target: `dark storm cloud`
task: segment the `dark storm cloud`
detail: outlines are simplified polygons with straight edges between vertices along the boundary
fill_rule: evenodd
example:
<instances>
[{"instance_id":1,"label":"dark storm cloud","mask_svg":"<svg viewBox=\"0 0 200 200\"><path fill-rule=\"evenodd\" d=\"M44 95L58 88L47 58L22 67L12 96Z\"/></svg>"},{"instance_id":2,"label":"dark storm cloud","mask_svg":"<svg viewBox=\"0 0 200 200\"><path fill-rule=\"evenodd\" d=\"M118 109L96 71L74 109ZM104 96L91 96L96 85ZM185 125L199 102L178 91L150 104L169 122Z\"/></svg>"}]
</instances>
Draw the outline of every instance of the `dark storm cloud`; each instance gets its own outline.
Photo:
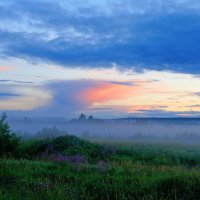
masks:
<instances>
[{"instance_id":1,"label":"dark storm cloud","mask_svg":"<svg viewBox=\"0 0 200 200\"><path fill-rule=\"evenodd\" d=\"M114 1L110 0L106 1L69 1L30 1L20 0L16 2L11 0L6 3L0 3L0 48L1 56L25 58L30 61L38 62L43 61L56 63L64 66L101 67L111 66L114 62L123 68L134 68L138 70L148 69L163 70L169 70L188 73L200 73L200 59L199 55L200 49L200 14L199 16L200 5L197 1L191 0L160 1L160 0L151 1L143 0L139 2L137 1L122 0ZM12 22L10 26L7 21Z\"/></svg>"}]
</instances>

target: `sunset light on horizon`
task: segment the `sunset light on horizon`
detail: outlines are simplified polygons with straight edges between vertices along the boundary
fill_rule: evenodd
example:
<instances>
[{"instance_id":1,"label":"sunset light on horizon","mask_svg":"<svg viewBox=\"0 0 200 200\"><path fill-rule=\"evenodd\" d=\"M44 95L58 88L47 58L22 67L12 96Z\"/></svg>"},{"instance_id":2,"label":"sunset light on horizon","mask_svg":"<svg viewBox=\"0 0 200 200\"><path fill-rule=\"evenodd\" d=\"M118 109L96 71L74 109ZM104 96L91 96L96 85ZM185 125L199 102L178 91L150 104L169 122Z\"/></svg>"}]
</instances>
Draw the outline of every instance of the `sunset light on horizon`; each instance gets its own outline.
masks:
<instances>
[{"instance_id":1,"label":"sunset light on horizon","mask_svg":"<svg viewBox=\"0 0 200 200\"><path fill-rule=\"evenodd\" d=\"M61 0L57 1L47 0L41 1L9 0L0 2L0 110L5 111L12 115L29 116L30 114L36 116L61 116L74 117L83 112L99 117L112 118L132 116L145 117L178 117L183 116L200 117L200 64L199 55L200 47L198 43L200 28L200 19L199 15L200 5L197 1L168 1L164 2L160 0L140 1L117 1L112 0L94 1L89 0L85 1L78 0L77 2ZM9 15L5 14L9 11Z\"/></svg>"}]
</instances>

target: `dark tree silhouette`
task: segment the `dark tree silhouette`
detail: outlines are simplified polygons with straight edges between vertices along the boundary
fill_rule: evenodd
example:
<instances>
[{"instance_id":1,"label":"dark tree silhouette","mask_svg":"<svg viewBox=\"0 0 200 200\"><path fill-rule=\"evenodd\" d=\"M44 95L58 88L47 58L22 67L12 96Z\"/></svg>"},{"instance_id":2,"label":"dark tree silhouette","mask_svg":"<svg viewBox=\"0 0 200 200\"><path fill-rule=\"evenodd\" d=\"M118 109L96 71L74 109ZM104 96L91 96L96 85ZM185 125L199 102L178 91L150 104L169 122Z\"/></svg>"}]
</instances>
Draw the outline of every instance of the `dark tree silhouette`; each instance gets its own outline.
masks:
<instances>
[{"instance_id":1,"label":"dark tree silhouette","mask_svg":"<svg viewBox=\"0 0 200 200\"><path fill-rule=\"evenodd\" d=\"M79 118L80 121L84 121L88 119L86 117L82 112Z\"/></svg>"},{"instance_id":2,"label":"dark tree silhouette","mask_svg":"<svg viewBox=\"0 0 200 200\"><path fill-rule=\"evenodd\" d=\"M1 115L0 122L0 156L7 155L14 153L16 149L19 142L19 139L11 132L9 124L6 121L7 117L6 113L2 113Z\"/></svg>"}]
</instances>

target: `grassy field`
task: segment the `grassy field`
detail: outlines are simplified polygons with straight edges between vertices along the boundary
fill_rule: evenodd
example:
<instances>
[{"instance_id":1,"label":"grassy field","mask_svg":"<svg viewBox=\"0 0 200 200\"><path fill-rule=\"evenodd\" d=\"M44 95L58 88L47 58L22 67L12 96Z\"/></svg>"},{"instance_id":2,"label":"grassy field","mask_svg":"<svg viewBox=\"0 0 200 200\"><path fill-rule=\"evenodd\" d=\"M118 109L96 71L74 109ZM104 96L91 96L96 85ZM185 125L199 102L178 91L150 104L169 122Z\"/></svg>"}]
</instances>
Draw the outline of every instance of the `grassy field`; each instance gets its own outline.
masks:
<instances>
[{"instance_id":1,"label":"grassy field","mask_svg":"<svg viewBox=\"0 0 200 200\"><path fill-rule=\"evenodd\" d=\"M192 199L190 200L200 199L200 147L187 145L174 144L132 143L120 143L94 144L71 136L57 138L53 140L35 141L31 141L21 142L18 152L13 158L1 158L0 163L0 199L5 200L21 200L25 199L30 200L58 199L75 200L105 200L110 199L117 200L147 199L145 200L166 199Z\"/></svg>"}]
</instances>

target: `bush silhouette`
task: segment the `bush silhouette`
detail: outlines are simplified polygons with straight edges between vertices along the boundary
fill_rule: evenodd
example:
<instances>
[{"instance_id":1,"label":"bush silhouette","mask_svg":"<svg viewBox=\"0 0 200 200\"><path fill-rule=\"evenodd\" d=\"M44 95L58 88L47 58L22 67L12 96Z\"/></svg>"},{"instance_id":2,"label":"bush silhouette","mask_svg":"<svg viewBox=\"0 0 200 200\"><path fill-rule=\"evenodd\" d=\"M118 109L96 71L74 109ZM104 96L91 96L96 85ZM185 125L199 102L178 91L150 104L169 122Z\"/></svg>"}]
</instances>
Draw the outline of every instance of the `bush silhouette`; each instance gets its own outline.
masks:
<instances>
[{"instance_id":1,"label":"bush silhouette","mask_svg":"<svg viewBox=\"0 0 200 200\"><path fill-rule=\"evenodd\" d=\"M9 124L6 121L7 117L6 113L4 113L1 115L0 122L0 156L8 155L13 154L16 150L17 146L19 142L19 139L11 132Z\"/></svg>"}]
</instances>

